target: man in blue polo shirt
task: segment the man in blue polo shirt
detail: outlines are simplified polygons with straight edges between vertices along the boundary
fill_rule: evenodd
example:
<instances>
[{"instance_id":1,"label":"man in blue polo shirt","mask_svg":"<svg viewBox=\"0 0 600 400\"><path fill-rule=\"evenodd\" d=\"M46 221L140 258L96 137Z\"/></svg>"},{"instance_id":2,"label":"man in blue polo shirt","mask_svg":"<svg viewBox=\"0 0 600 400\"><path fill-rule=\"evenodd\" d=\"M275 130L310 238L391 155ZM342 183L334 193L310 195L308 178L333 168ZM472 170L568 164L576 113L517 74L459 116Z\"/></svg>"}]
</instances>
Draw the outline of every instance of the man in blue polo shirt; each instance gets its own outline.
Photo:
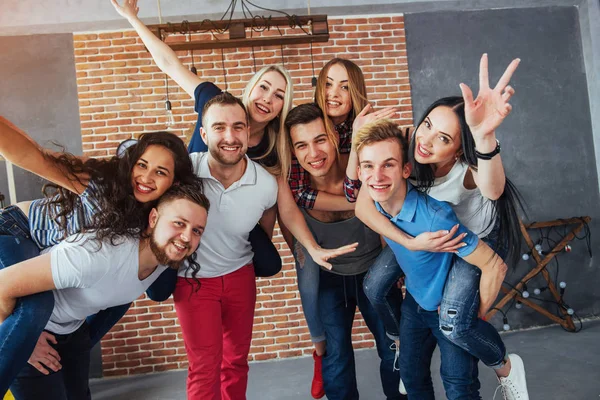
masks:
<instances>
[{"instance_id":1,"label":"man in blue polo shirt","mask_svg":"<svg viewBox=\"0 0 600 400\"><path fill-rule=\"evenodd\" d=\"M438 310L454 254L412 251L386 238L388 244L394 253L406 276L406 297L403 302L400 326L400 372L410 398L433 399L434 395L430 372L431 357L436 345L440 346L441 358L441 375L448 399L480 399L477 359L464 350L450 342L440 330ZM377 209L407 234L416 236L424 232L448 230L459 222L449 204L436 200L418 191L407 180L410 174L410 166L407 162L407 143L399 128L391 121L382 120L364 127L354 134L354 147L359 159L359 173L363 185L376 203ZM482 273L480 289L481 307L474 311L484 314L491 305L499 290L506 272L506 266L493 250L466 228L460 226L456 235L467 233L461 241L466 244L457 251L459 257L481 269Z\"/></svg>"}]
</instances>

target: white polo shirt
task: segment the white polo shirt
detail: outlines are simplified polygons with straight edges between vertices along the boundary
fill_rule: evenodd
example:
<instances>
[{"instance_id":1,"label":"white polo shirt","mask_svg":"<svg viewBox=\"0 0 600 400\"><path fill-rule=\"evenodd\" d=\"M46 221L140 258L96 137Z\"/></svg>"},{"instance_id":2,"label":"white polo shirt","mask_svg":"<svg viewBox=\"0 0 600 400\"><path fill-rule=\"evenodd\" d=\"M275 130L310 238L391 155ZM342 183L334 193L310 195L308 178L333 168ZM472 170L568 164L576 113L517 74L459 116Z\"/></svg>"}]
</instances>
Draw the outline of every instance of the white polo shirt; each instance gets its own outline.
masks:
<instances>
[{"instance_id":1,"label":"white polo shirt","mask_svg":"<svg viewBox=\"0 0 600 400\"><path fill-rule=\"evenodd\" d=\"M197 251L197 260L201 267L200 271L196 277L201 278L219 277L235 271L252 261L253 254L249 240L249 233L256 225L265 211L274 206L277 200L277 180L261 166L251 160L246 155L247 166L243 176L227 189L216 179L211 175L208 164L208 153L190 153L195 173L203 179L204 193L210 201L210 208L206 227L199 247ZM179 271L179 276L191 278L191 270L182 267Z\"/></svg>"}]
</instances>

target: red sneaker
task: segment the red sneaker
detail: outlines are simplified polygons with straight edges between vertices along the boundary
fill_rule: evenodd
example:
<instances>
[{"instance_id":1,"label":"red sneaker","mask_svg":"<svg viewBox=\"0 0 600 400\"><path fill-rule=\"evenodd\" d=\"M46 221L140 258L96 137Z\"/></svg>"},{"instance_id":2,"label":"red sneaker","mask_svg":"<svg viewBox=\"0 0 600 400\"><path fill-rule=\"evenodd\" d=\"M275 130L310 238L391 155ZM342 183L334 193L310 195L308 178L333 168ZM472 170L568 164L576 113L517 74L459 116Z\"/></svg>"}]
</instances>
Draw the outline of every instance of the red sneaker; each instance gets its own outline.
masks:
<instances>
[{"instance_id":1,"label":"red sneaker","mask_svg":"<svg viewBox=\"0 0 600 400\"><path fill-rule=\"evenodd\" d=\"M318 356L315 351L313 351L314 367L314 373L311 388L311 394L314 399L322 399L325 395L324 384L322 376L322 356Z\"/></svg>"}]
</instances>

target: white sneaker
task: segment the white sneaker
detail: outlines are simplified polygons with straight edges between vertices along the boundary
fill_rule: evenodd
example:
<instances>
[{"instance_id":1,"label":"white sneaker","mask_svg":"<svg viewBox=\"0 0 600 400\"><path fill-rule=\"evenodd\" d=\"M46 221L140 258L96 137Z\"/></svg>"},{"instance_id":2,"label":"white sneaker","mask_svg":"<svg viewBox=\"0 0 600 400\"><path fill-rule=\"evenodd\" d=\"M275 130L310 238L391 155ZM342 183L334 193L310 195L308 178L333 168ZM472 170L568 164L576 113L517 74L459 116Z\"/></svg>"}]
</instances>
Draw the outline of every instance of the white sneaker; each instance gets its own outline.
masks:
<instances>
[{"instance_id":1,"label":"white sneaker","mask_svg":"<svg viewBox=\"0 0 600 400\"><path fill-rule=\"evenodd\" d=\"M500 384L496 390L496 391L501 388L502 393L505 400L529 400L524 365L521 357L515 354L508 354L511 364L511 370L508 376L504 378L498 378Z\"/></svg>"},{"instance_id":2,"label":"white sneaker","mask_svg":"<svg viewBox=\"0 0 600 400\"><path fill-rule=\"evenodd\" d=\"M400 394L405 395L407 395L407 392L403 382L401 378L399 386L399 390Z\"/></svg>"}]
</instances>

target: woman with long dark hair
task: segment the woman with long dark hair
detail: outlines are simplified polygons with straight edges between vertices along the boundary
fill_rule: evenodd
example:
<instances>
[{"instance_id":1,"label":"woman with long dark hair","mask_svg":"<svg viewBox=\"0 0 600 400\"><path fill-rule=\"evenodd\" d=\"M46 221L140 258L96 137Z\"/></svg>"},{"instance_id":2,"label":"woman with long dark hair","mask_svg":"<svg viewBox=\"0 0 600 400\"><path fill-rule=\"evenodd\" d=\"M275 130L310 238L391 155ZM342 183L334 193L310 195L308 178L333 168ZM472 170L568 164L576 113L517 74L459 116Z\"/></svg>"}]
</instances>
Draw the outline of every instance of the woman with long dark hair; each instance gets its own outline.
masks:
<instances>
[{"instance_id":1,"label":"woman with long dark hair","mask_svg":"<svg viewBox=\"0 0 600 400\"><path fill-rule=\"evenodd\" d=\"M42 148L9 121L0 117L0 152L6 160L51 182L45 189L47 196L39 200L21 202L0 210L0 269L36 256L73 234L97 229L98 239L112 240L120 236L134 235L146 228L149 212L161 195L177 182L188 183L198 182L182 140L169 132L144 133L135 145L128 148L122 155L106 159L79 157L66 153L56 153ZM20 299L11 316L0 325L0 393L4 393L16 375L28 360L54 306L53 292L44 292ZM96 343L126 312L130 304L107 309L89 319L91 343ZM157 281L152 298L159 301L165 300L170 294L169 288L176 278L166 272ZM43 373L48 372L38 361L33 365Z\"/></svg>"},{"instance_id":2,"label":"woman with long dark hair","mask_svg":"<svg viewBox=\"0 0 600 400\"><path fill-rule=\"evenodd\" d=\"M412 168L412 182L415 187L436 199L450 203L462 224L484 241L501 256L515 262L521 241L518 211L522 206L519 193L505 175L500 154L500 145L495 135L495 131L513 108L508 102L514 93L509 81L520 60L513 60L493 90L489 87L487 54L483 54L480 65L480 92L475 100L469 86L461 83L462 96L444 97L431 104L420 119L410 141L409 158ZM507 398L528 398L522 359L516 354L508 355L503 342L495 328L482 318L495 301L497 293L479 292L480 283L484 285L480 269L456 257L447 279L440 311L440 328L452 342L461 347L495 370ZM374 264L365 282L365 292L385 320L387 331L398 332L401 299L390 299L388 293L402 273L394 259L390 259L386 269L382 264ZM401 244L411 242L404 233L392 228L390 222L380 214L376 215L372 201L361 201L360 195L356 215L381 234Z\"/></svg>"}]
</instances>

